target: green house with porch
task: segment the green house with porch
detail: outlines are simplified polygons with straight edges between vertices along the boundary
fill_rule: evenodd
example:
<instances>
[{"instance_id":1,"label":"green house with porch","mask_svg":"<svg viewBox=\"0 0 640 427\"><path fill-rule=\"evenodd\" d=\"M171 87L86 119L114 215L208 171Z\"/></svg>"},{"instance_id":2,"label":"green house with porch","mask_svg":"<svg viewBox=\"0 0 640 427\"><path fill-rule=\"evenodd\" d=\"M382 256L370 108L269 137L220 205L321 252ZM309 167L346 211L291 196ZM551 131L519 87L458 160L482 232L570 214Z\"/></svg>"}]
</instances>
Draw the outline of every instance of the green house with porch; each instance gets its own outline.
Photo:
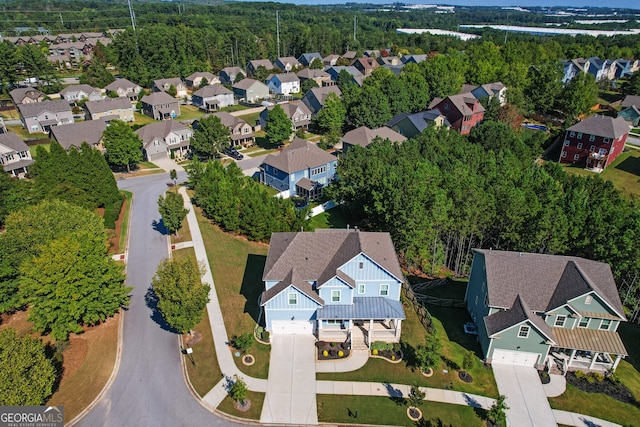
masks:
<instances>
[{"instance_id":1,"label":"green house with porch","mask_svg":"<svg viewBox=\"0 0 640 427\"><path fill-rule=\"evenodd\" d=\"M620 323L626 320L610 266L604 263L578 257L475 249L470 278L465 297L467 308L477 328L479 342L487 363L506 363L565 373L569 370L604 371L616 368L620 360L628 354L617 330Z\"/></svg>"}]
</instances>

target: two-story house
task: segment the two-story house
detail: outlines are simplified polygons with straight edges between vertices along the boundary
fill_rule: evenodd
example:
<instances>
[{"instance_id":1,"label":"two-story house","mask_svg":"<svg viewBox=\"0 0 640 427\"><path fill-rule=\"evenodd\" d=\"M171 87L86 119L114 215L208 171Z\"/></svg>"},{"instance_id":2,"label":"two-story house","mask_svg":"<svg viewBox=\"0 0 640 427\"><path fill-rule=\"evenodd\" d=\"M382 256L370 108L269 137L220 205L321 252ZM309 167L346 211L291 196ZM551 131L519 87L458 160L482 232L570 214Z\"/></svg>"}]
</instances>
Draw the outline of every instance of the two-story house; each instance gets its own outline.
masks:
<instances>
[{"instance_id":1,"label":"two-story house","mask_svg":"<svg viewBox=\"0 0 640 427\"><path fill-rule=\"evenodd\" d=\"M601 115L594 115L572 126L565 131L564 139L559 161L563 163L585 163L587 168L598 172L603 170L617 158L622 152L630 130L630 124L622 117L613 118Z\"/></svg>"},{"instance_id":2,"label":"two-story house","mask_svg":"<svg viewBox=\"0 0 640 427\"><path fill-rule=\"evenodd\" d=\"M371 129L365 126L361 126L348 132L342 137L343 147L343 153L346 154L349 148L357 145L364 148L371 144L375 139L388 140L393 143L401 143L407 140L406 137L391 129L389 127L383 126L376 129Z\"/></svg>"},{"instance_id":3,"label":"two-story house","mask_svg":"<svg viewBox=\"0 0 640 427\"><path fill-rule=\"evenodd\" d=\"M636 59L617 59L615 62L615 67L614 78L629 77L634 73L640 70L640 60Z\"/></svg>"},{"instance_id":4,"label":"two-story house","mask_svg":"<svg viewBox=\"0 0 640 427\"><path fill-rule=\"evenodd\" d=\"M588 58L589 65L588 72L594 76L596 81L599 81L607 79L611 79L610 71L611 67L611 61L607 59L601 59L597 57ZM615 68L613 74L615 76Z\"/></svg>"},{"instance_id":5,"label":"two-story house","mask_svg":"<svg viewBox=\"0 0 640 427\"><path fill-rule=\"evenodd\" d=\"M239 79L243 79L246 75L244 71L240 67L235 66L231 67L226 67L219 71L219 78L221 83L229 85L233 85Z\"/></svg>"},{"instance_id":6,"label":"two-story house","mask_svg":"<svg viewBox=\"0 0 640 427\"><path fill-rule=\"evenodd\" d=\"M44 101L46 95L41 91L34 88L27 87L25 88L16 88L9 92L9 94L14 104L15 105L22 104L26 104L40 102Z\"/></svg>"},{"instance_id":7,"label":"two-story house","mask_svg":"<svg viewBox=\"0 0 640 427\"><path fill-rule=\"evenodd\" d=\"M35 103L19 104L17 106L23 126L29 133L40 132L48 133L51 127L61 125L69 124L74 122L73 115L68 102L64 100L50 100Z\"/></svg>"},{"instance_id":8,"label":"two-story house","mask_svg":"<svg viewBox=\"0 0 640 427\"><path fill-rule=\"evenodd\" d=\"M84 141L91 147L102 151L104 150L103 141L103 135L104 131L107 127L107 123L103 120L89 120L62 126L56 126L51 128L49 135L50 139L57 141L67 151L73 147L80 148Z\"/></svg>"},{"instance_id":9,"label":"two-story house","mask_svg":"<svg viewBox=\"0 0 640 427\"><path fill-rule=\"evenodd\" d=\"M142 89L142 87L124 78L118 78L104 88L107 92L114 92L120 97L128 98L130 102L137 102L140 93Z\"/></svg>"},{"instance_id":10,"label":"two-story house","mask_svg":"<svg viewBox=\"0 0 640 427\"><path fill-rule=\"evenodd\" d=\"M623 100L621 104L622 109L617 116L625 119L630 125L635 126L640 125L640 96L634 95L627 95Z\"/></svg>"},{"instance_id":11,"label":"two-story house","mask_svg":"<svg viewBox=\"0 0 640 427\"><path fill-rule=\"evenodd\" d=\"M354 60L351 64L351 66L355 67L359 72L366 76L370 75L374 69L380 66L375 58L369 57L361 57L363 58L358 58Z\"/></svg>"},{"instance_id":12,"label":"two-story house","mask_svg":"<svg viewBox=\"0 0 640 427\"><path fill-rule=\"evenodd\" d=\"M235 147L239 146L246 147L252 146L255 142L255 137L252 126L242 119L234 116L226 112L217 112L212 114L220 119L221 123L229 129L230 135L231 145Z\"/></svg>"},{"instance_id":13,"label":"two-story house","mask_svg":"<svg viewBox=\"0 0 640 427\"><path fill-rule=\"evenodd\" d=\"M192 93L192 104L205 112L212 112L228 106L234 105L235 101L233 92L220 84L216 84L203 87Z\"/></svg>"},{"instance_id":14,"label":"two-story house","mask_svg":"<svg viewBox=\"0 0 640 427\"><path fill-rule=\"evenodd\" d=\"M168 120L163 122L148 124L137 130L135 132L142 141L145 159L152 161L167 158L173 158L177 159L182 158L190 151L190 140L193 135L193 131L190 127L175 120Z\"/></svg>"},{"instance_id":15,"label":"two-story house","mask_svg":"<svg viewBox=\"0 0 640 427\"><path fill-rule=\"evenodd\" d=\"M85 104L85 120L101 120L108 121L116 119L126 122L134 122L135 119L133 106L127 98L124 97L120 98L107 98L97 101L87 101Z\"/></svg>"},{"instance_id":16,"label":"two-story house","mask_svg":"<svg viewBox=\"0 0 640 427\"><path fill-rule=\"evenodd\" d=\"M452 128L458 131L463 135L469 134L472 128L477 125L483 120L485 110L477 98L470 93L453 95L443 99L439 98L435 98L428 107L430 109L437 109L440 113L446 117Z\"/></svg>"},{"instance_id":17,"label":"two-story house","mask_svg":"<svg viewBox=\"0 0 640 427\"><path fill-rule=\"evenodd\" d=\"M336 172L337 157L321 149L314 144L299 138L294 138L291 144L278 153L268 155L260 166L262 182L282 192L288 192L288 196L299 196L311 201L322 197L322 191L324 187L334 180Z\"/></svg>"},{"instance_id":18,"label":"two-story house","mask_svg":"<svg viewBox=\"0 0 640 427\"><path fill-rule=\"evenodd\" d=\"M283 110L292 123L292 129L295 131L301 128L307 129L311 121L311 112L305 104L302 101L296 100L278 104ZM263 110L259 115L261 127L266 130L267 125L268 113L276 106L272 105Z\"/></svg>"},{"instance_id":19,"label":"two-story house","mask_svg":"<svg viewBox=\"0 0 640 427\"><path fill-rule=\"evenodd\" d=\"M298 58L298 62L303 66L306 67L310 67L314 59L318 59L321 63L323 59L319 52L313 52L311 53L305 53L301 54Z\"/></svg>"},{"instance_id":20,"label":"two-story house","mask_svg":"<svg viewBox=\"0 0 640 427\"><path fill-rule=\"evenodd\" d=\"M249 75L253 77L257 69L262 66L267 71L271 71L274 67L273 63L268 59L259 59L257 60L252 60L248 61L246 69Z\"/></svg>"},{"instance_id":21,"label":"two-story house","mask_svg":"<svg viewBox=\"0 0 640 427\"><path fill-rule=\"evenodd\" d=\"M271 92L278 95L289 95L294 94L300 92L300 80L295 73L284 73L280 74L273 74L269 76L266 81L268 87Z\"/></svg>"},{"instance_id":22,"label":"two-story house","mask_svg":"<svg viewBox=\"0 0 640 427\"><path fill-rule=\"evenodd\" d=\"M277 58L273 65L281 70L286 73L300 69L304 67L296 58L292 57L281 57Z\"/></svg>"},{"instance_id":23,"label":"two-story house","mask_svg":"<svg viewBox=\"0 0 640 427\"><path fill-rule=\"evenodd\" d=\"M341 97L341 91L337 85L332 85L330 86L326 86L313 88L306 92L302 99L302 101L309 109L313 115L316 115L325 104L327 96L331 93L335 94L339 97Z\"/></svg>"},{"instance_id":24,"label":"two-story house","mask_svg":"<svg viewBox=\"0 0 640 427\"><path fill-rule=\"evenodd\" d=\"M271 97L268 86L261 82L250 78L245 78L232 86L232 89L236 98L249 103L256 103Z\"/></svg>"},{"instance_id":25,"label":"two-story house","mask_svg":"<svg viewBox=\"0 0 640 427\"><path fill-rule=\"evenodd\" d=\"M183 82L181 78L177 77L173 78L161 79L154 80L152 88L154 92L167 92L173 86L176 90L175 97L182 98L187 97L187 85Z\"/></svg>"},{"instance_id":26,"label":"two-story house","mask_svg":"<svg viewBox=\"0 0 640 427\"><path fill-rule=\"evenodd\" d=\"M209 72L195 72L185 78L185 83L187 87L193 90L199 88L204 80L208 85L219 84L220 82L219 77Z\"/></svg>"},{"instance_id":27,"label":"two-story house","mask_svg":"<svg viewBox=\"0 0 640 427\"><path fill-rule=\"evenodd\" d=\"M0 163L2 166L4 171L15 177L23 177L28 171L28 167L34 163L30 153L29 148L23 140L13 133L5 133L0 134Z\"/></svg>"},{"instance_id":28,"label":"two-story house","mask_svg":"<svg viewBox=\"0 0 640 427\"><path fill-rule=\"evenodd\" d=\"M300 80L301 85L307 80L313 80L320 87L334 84L329 74L323 70L319 69L306 68L296 73L296 74Z\"/></svg>"},{"instance_id":29,"label":"two-story house","mask_svg":"<svg viewBox=\"0 0 640 427\"><path fill-rule=\"evenodd\" d=\"M438 127L443 127L450 128L450 124L446 117L437 109L431 109L431 110L414 113L413 114L405 112L396 114L391 120L386 123L387 126L402 135L408 138L412 138L420 134L426 129L431 126Z\"/></svg>"},{"instance_id":30,"label":"two-story house","mask_svg":"<svg viewBox=\"0 0 640 427\"><path fill-rule=\"evenodd\" d=\"M506 102L506 95L507 87L503 83L499 82L494 82L486 84L477 86L471 85L464 85L462 90L459 94L470 93L479 100L483 98L488 98L490 99L497 98L500 105L504 105Z\"/></svg>"},{"instance_id":31,"label":"two-story house","mask_svg":"<svg viewBox=\"0 0 640 427\"><path fill-rule=\"evenodd\" d=\"M487 363L496 362L541 368L545 366L565 372L573 369L605 371L616 368L621 358L628 354L617 331L619 324L626 319L609 264L576 257L475 249L465 301L470 314L477 327L478 338Z\"/></svg>"},{"instance_id":32,"label":"two-story house","mask_svg":"<svg viewBox=\"0 0 640 427\"><path fill-rule=\"evenodd\" d=\"M347 229L328 229L305 232L272 233L263 275L265 290L260 297L260 304L264 311L265 329L274 334L316 334L319 340L330 341L349 341L353 344L364 343L370 346L374 341L399 342L402 322L405 316L400 298L403 276L390 234L385 232L365 232Z\"/></svg>"},{"instance_id":33,"label":"two-story house","mask_svg":"<svg viewBox=\"0 0 640 427\"><path fill-rule=\"evenodd\" d=\"M60 98L74 103L81 100L96 101L103 99L102 94L100 89L91 87L90 85L84 84L79 85L71 85L67 87L60 91Z\"/></svg>"},{"instance_id":34,"label":"two-story house","mask_svg":"<svg viewBox=\"0 0 640 427\"><path fill-rule=\"evenodd\" d=\"M141 99L142 107L142 111L144 114L157 120L170 120L180 116L180 108L179 101L165 92L156 92L145 96Z\"/></svg>"}]
</instances>

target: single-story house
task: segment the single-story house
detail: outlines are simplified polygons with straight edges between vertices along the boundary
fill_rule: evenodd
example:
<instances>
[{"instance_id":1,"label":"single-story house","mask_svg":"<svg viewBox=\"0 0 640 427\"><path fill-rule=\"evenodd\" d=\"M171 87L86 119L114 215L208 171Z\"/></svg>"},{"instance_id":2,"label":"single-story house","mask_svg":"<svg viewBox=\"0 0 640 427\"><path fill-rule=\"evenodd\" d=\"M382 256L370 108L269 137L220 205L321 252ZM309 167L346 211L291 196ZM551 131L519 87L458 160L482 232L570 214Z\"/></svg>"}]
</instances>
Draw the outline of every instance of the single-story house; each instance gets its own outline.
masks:
<instances>
[{"instance_id":1,"label":"single-story house","mask_svg":"<svg viewBox=\"0 0 640 427\"><path fill-rule=\"evenodd\" d=\"M50 138L58 142L66 151L73 147L79 148L84 141L93 148L103 151L104 149L102 142L104 129L109 125L103 120L88 120L81 122L73 123L68 125L52 127L49 134Z\"/></svg>"},{"instance_id":2,"label":"single-story house","mask_svg":"<svg viewBox=\"0 0 640 427\"><path fill-rule=\"evenodd\" d=\"M402 322L405 316L400 298L403 276L390 234L385 232L363 232L356 229L334 229L305 232L272 233L263 275L265 289L260 298L260 305L264 311L265 329L276 335L283 334L315 334L319 340L348 342L368 346L377 341L390 342L399 342Z\"/></svg>"},{"instance_id":3,"label":"single-story house","mask_svg":"<svg viewBox=\"0 0 640 427\"><path fill-rule=\"evenodd\" d=\"M21 177L28 172L28 167L34 163L30 153L29 148L23 140L14 134L5 132L5 133L0 134L0 162L4 171L15 177Z\"/></svg>"},{"instance_id":4,"label":"single-story house","mask_svg":"<svg viewBox=\"0 0 640 427\"><path fill-rule=\"evenodd\" d=\"M400 143L406 141L406 137L391 129L385 126L375 129L371 129L365 126L361 126L348 132L342 137L343 147L343 153L346 153L350 147L357 145L362 147L366 147L372 143L377 138L384 140L388 140L394 143Z\"/></svg>"},{"instance_id":5,"label":"single-story house","mask_svg":"<svg viewBox=\"0 0 640 427\"><path fill-rule=\"evenodd\" d=\"M246 78L234 84L232 88L235 96L238 99L243 99L249 103L256 103L271 97L268 86L259 81L250 78Z\"/></svg>"},{"instance_id":6,"label":"single-story house","mask_svg":"<svg viewBox=\"0 0 640 427\"><path fill-rule=\"evenodd\" d=\"M118 98L107 98L97 101L87 101L85 104L85 120L102 120L109 121L115 119L121 120L125 122L135 122L134 110L130 101L126 97Z\"/></svg>"},{"instance_id":7,"label":"single-story house","mask_svg":"<svg viewBox=\"0 0 640 427\"><path fill-rule=\"evenodd\" d=\"M196 106L200 109L207 112L212 112L228 106L234 105L235 101L233 92L220 84L216 84L203 87L192 93L192 104Z\"/></svg>"},{"instance_id":8,"label":"single-story house","mask_svg":"<svg viewBox=\"0 0 640 427\"><path fill-rule=\"evenodd\" d=\"M144 114L157 120L169 120L180 116L180 108L179 101L165 92L155 92L151 94L144 96L141 101L142 105L142 111Z\"/></svg>"},{"instance_id":9,"label":"single-story house","mask_svg":"<svg viewBox=\"0 0 640 427\"><path fill-rule=\"evenodd\" d=\"M148 161L152 161L167 158L183 158L190 149L190 139L193 135L193 131L190 127L175 120L168 120L160 123L153 123L146 125L134 132L139 136L143 143L143 152L145 157Z\"/></svg>"},{"instance_id":10,"label":"single-story house","mask_svg":"<svg viewBox=\"0 0 640 427\"><path fill-rule=\"evenodd\" d=\"M73 115L68 102L64 100L50 100L35 103L17 104L23 126L29 133L40 132L48 133L51 127L65 124L74 123Z\"/></svg>"},{"instance_id":11,"label":"single-story house","mask_svg":"<svg viewBox=\"0 0 640 427\"><path fill-rule=\"evenodd\" d=\"M470 278L465 297L466 305L476 326L478 337L486 362L529 366L563 372L570 370L602 371L615 370L621 358L626 357L628 353L617 331L618 327L626 318L610 266L604 263L578 257L475 249Z\"/></svg>"},{"instance_id":12,"label":"single-story house","mask_svg":"<svg viewBox=\"0 0 640 427\"><path fill-rule=\"evenodd\" d=\"M268 155L260 166L262 182L282 192L288 191L288 196L300 196L312 200L322 197L322 189L335 179L337 161L337 157L321 149L314 144L299 138L295 138L292 142L280 152Z\"/></svg>"}]
</instances>

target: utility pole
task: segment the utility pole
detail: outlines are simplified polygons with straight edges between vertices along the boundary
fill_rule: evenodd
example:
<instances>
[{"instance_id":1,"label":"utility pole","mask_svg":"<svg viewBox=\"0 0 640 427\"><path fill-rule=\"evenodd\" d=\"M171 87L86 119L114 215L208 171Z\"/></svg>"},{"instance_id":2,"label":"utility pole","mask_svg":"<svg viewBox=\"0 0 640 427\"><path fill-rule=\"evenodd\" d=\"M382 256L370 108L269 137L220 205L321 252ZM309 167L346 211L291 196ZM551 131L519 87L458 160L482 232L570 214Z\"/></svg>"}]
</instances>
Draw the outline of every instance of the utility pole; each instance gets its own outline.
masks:
<instances>
[{"instance_id":1,"label":"utility pole","mask_svg":"<svg viewBox=\"0 0 640 427\"><path fill-rule=\"evenodd\" d=\"M280 58L280 34L279 17L279 13L280 12L276 11L277 30L277 57Z\"/></svg>"},{"instance_id":2,"label":"utility pole","mask_svg":"<svg viewBox=\"0 0 640 427\"><path fill-rule=\"evenodd\" d=\"M358 17L354 16L354 20L353 37L354 41L356 41L356 32L357 18Z\"/></svg>"},{"instance_id":3,"label":"utility pole","mask_svg":"<svg viewBox=\"0 0 640 427\"><path fill-rule=\"evenodd\" d=\"M63 18L62 17L61 13L59 13L60 21L61 21L61 25L64 26Z\"/></svg>"},{"instance_id":4,"label":"utility pole","mask_svg":"<svg viewBox=\"0 0 640 427\"><path fill-rule=\"evenodd\" d=\"M128 5L130 13L132 28L134 31L134 33L136 29L135 24L135 16L132 8L131 1L132 0L128 0Z\"/></svg>"}]
</instances>

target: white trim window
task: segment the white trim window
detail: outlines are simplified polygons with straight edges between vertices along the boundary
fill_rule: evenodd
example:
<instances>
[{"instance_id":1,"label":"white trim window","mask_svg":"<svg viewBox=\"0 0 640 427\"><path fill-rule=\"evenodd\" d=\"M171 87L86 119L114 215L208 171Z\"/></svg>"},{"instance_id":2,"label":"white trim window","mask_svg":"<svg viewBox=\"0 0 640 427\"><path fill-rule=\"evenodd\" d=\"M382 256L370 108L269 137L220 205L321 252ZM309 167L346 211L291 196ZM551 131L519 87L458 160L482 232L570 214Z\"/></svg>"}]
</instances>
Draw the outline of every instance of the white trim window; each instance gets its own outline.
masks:
<instances>
[{"instance_id":1,"label":"white trim window","mask_svg":"<svg viewBox=\"0 0 640 427\"><path fill-rule=\"evenodd\" d=\"M518 334L518 338L528 338L530 330L530 327L526 325L522 325L519 327Z\"/></svg>"},{"instance_id":2,"label":"white trim window","mask_svg":"<svg viewBox=\"0 0 640 427\"><path fill-rule=\"evenodd\" d=\"M577 144L577 149L582 149L583 147L583 143L581 142Z\"/></svg>"},{"instance_id":3,"label":"white trim window","mask_svg":"<svg viewBox=\"0 0 640 427\"><path fill-rule=\"evenodd\" d=\"M331 293L331 301L334 302L340 302L341 300L341 291L339 290L332 290Z\"/></svg>"},{"instance_id":4,"label":"white trim window","mask_svg":"<svg viewBox=\"0 0 640 427\"><path fill-rule=\"evenodd\" d=\"M379 296L388 296L389 294L389 284L382 284L380 285Z\"/></svg>"},{"instance_id":5,"label":"white trim window","mask_svg":"<svg viewBox=\"0 0 640 427\"><path fill-rule=\"evenodd\" d=\"M582 317L579 322L578 325L579 328L587 328L589 324L590 318L586 317Z\"/></svg>"},{"instance_id":6,"label":"white trim window","mask_svg":"<svg viewBox=\"0 0 640 427\"><path fill-rule=\"evenodd\" d=\"M298 300L297 296L298 296L296 292L289 292L288 295L288 304L291 305L296 305L298 304Z\"/></svg>"},{"instance_id":7,"label":"white trim window","mask_svg":"<svg viewBox=\"0 0 640 427\"><path fill-rule=\"evenodd\" d=\"M599 326L599 330L607 331L610 330L612 324L612 320L610 319L602 319L600 324Z\"/></svg>"},{"instance_id":8,"label":"white trim window","mask_svg":"<svg viewBox=\"0 0 640 427\"><path fill-rule=\"evenodd\" d=\"M566 320L566 316L562 315L558 315L555 320L554 325L554 326L559 327L564 327Z\"/></svg>"},{"instance_id":9,"label":"white trim window","mask_svg":"<svg viewBox=\"0 0 640 427\"><path fill-rule=\"evenodd\" d=\"M365 294L366 290L366 288L365 284L361 283L359 285L358 283L357 293L361 295L361 294Z\"/></svg>"},{"instance_id":10,"label":"white trim window","mask_svg":"<svg viewBox=\"0 0 640 427\"><path fill-rule=\"evenodd\" d=\"M592 301L592 297L591 295L587 295L585 299L585 303L586 305L590 305Z\"/></svg>"},{"instance_id":11,"label":"white trim window","mask_svg":"<svg viewBox=\"0 0 640 427\"><path fill-rule=\"evenodd\" d=\"M574 161L578 161L580 157L579 154L575 154L574 157Z\"/></svg>"},{"instance_id":12,"label":"white trim window","mask_svg":"<svg viewBox=\"0 0 640 427\"><path fill-rule=\"evenodd\" d=\"M591 134L593 135L590 135L589 140L590 142L594 142L595 140L595 135Z\"/></svg>"},{"instance_id":13,"label":"white trim window","mask_svg":"<svg viewBox=\"0 0 640 427\"><path fill-rule=\"evenodd\" d=\"M565 146L569 146L570 142L569 140L565 140L564 143Z\"/></svg>"},{"instance_id":14,"label":"white trim window","mask_svg":"<svg viewBox=\"0 0 640 427\"><path fill-rule=\"evenodd\" d=\"M566 158L567 154L567 153L566 151L562 151L562 153L561 157Z\"/></svg>"}]
</instances>

